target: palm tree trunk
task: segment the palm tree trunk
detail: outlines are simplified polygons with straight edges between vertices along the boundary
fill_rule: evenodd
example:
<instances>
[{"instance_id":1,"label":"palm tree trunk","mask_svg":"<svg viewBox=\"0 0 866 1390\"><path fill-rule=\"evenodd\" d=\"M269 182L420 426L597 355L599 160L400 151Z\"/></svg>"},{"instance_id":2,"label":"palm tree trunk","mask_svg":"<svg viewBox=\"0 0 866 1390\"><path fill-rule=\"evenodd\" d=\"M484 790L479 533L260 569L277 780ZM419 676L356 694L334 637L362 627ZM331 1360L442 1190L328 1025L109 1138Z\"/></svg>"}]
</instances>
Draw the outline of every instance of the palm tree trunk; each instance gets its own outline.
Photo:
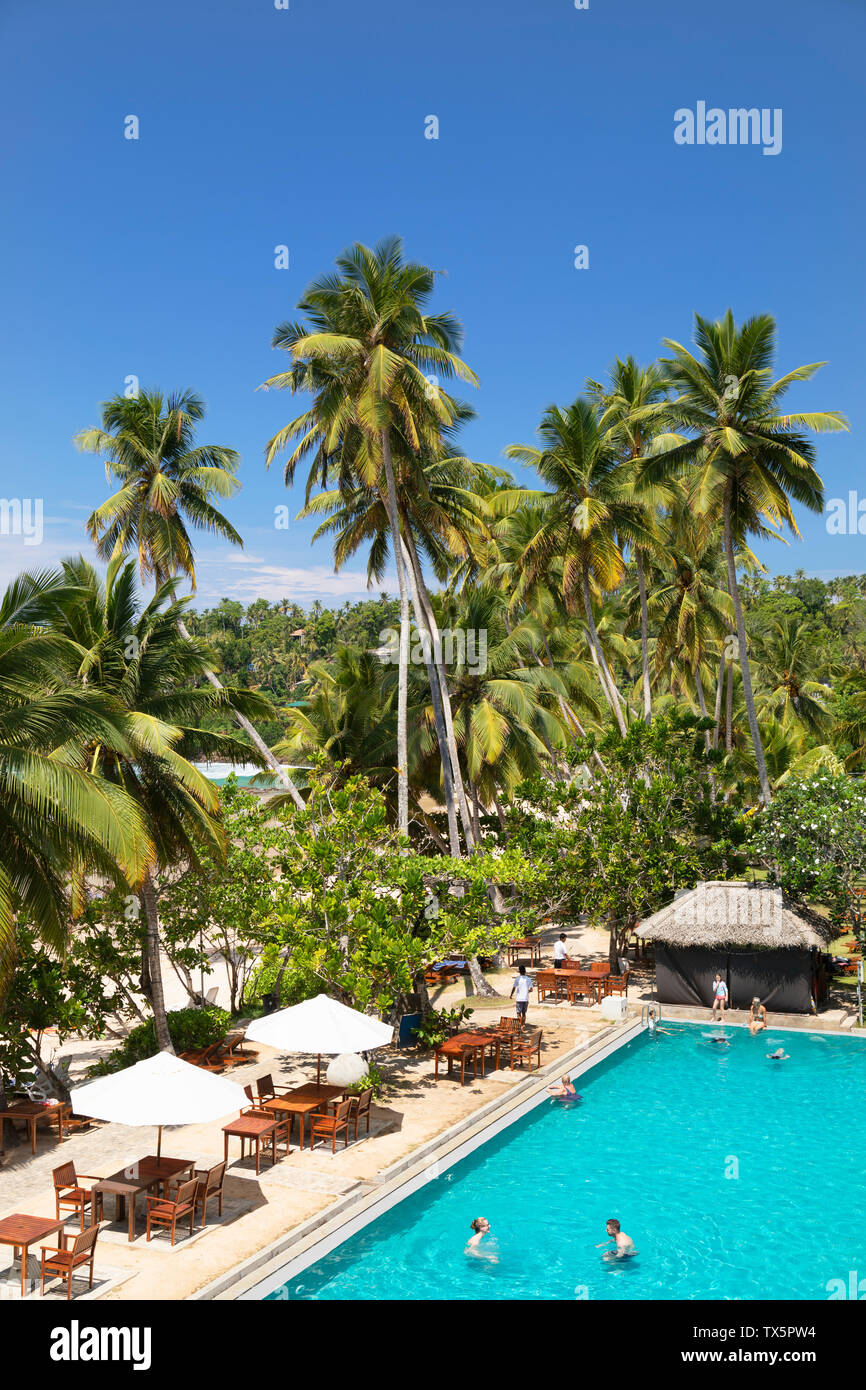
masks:
<instances>
[{"instance_id":1,"label":"palm tree trunk","mask_svg":"<svg viewBox=\"0 0 866 1390\"><path fill-rule=\"evenodd\" d=\"M409 572L417 614L429 633L432 645L432 656L439 682L447 745L450 759L453 785L468 851L475 849L475 839L461 771L454 729L450 697L442 654L440 634L420 564L411 528L407 526L405 541L410 560Z\"/></svg>"},{"instance_id":2,"label":"palm tree trunk","mask_svg":"<svg viewBox=\"0 0 866 1390\"><path fill-rule=\"evenodd\" d=\"M712 740L712 749L717 749L720 735L721 713L726 664L723 650L721 659L717 684L714 715L715 723Z\"/></svg>"},{"instance_id":3,"label":"palm tree trunk","mask_svg":"<svg viewBox=\"0 0 866 1390\"><path fill-rule=\"evenodd\" d=\"M390 444L389 428L385 427L381 433L382 452L386 483L386 504L392 536L392 546L397 573L401 605L401 622L399 660L397 752L398 772L398 827L401 833L408 836L408 763L407 708L409 640L409 611L405 569L400 551L400 532L396 488Z\"/></svg>"},{"instance_id":4,"label":"palm tree trunk","mask_svg":"<svg viewBox=\"0 0 866 1390\"><path fill-rule=\"evenodd\" d=\"M747 648L745 623L736 575L736 565L734 552L730 488L725 493L723 520L724 546L727 566L729 592L734 606L744 698L755 754L761 790L761 798L765 805L771 801L771 791L762 741L757 720Z\"/></svg>"},{"instance_id":5,"label":"palm tree trunk","mask_svg":"<svg viewBox=\"0 0 866 1390\"><path fill-rule=\"evenodd\" d=\"M160 960L160 932L157 895L149 870L142 883L140 897L145 914L147 955L151 1005L153 1013L156 1038L159 1050L175 1053L168 1028Z\"/></svg>"},{"instance_id":6,"label":"palm tree trunk","mask_svg":"<svg viewBox=\"0 0 866 1390\"><path fill-rule=\"evenodd\" d=\"M726 753L731 753L733 745L733 731L732 727L733 711L733 690L734 676L733 663L728 663L727 672L726 705L725 742Z\"/></svg>"},{"instance_id":7,"label":"palm tree trunk","mask_svg":"<svg viewBox=\"0 0 866 1390\"><path fill-rule=\"evenodd\" d=\"M609 669L598 636L593 613L589 585L588 573L584 567L582 571L582 590L585 612L590 633L591 643L597 657L602 685L621 733L624 737L627 731L620 704L621 698Z\"/></svg>"},{"instance_id":8,"label":"palm tree trunk","mask_svg":"<svg viewBox=\"0 0 866 1390\"><path fill-rule=\"evenodd\" d=\"M268 766L289 793L297 807L301 810L305 809L305 804L290 776L246 717L237 710L232 711L239 726L245 732ZM204 676L215 689L223 689L222 684L214 672L205 667ZM188 641L192 640L183 620L178 620L178 629L184 639Z\"/></svg>"},{"instance_id":9,"label":"palm tree trunk","mask_svg":"<svg viewBox=\"0 0 866 1390\"><path fill-rule=\"evenodd\" d=\"M652 716L652 705L649 668L648 643L648 614L645 577L642 553L638 550L635 554L640 601L641 623L642 682L643 690L644 720L649 726Z\"/></svg>"},{"instance_id":10,"label":"palm tree trunk","mask_svg":"<svg viewBox=\"0 0 866 1390\"><path fill-rule=\"evenodd\" d=\"M700 713L703 719L708 718L707 709L704 692L699 669L699 662L696 661L693 671L698 701ZM709 753L711 746L711 738L709 730L704 730L705 750Z\"/></svg>"},{"instance_id":11,"label":"palm tree trunk","mask_svg":"<svg viewBox=\"0 0 866 1390\"><path fill-rule=\"evenodd\" d=\"M416 603L416 621L420 637L431 694L434 722L439 749L443 780L443 791L446 807L451 857L460 859L461 855L453 777L453 771L447 737L447 729L444 716L440 680L434 661L433 639L423 614ZM414 577L413 602L417 588L417 577L414 573L409 552L401 534L400 540L401 552L405 575ZM429 639L425 640L425 631Z\"/></svg>"}]
</instances>

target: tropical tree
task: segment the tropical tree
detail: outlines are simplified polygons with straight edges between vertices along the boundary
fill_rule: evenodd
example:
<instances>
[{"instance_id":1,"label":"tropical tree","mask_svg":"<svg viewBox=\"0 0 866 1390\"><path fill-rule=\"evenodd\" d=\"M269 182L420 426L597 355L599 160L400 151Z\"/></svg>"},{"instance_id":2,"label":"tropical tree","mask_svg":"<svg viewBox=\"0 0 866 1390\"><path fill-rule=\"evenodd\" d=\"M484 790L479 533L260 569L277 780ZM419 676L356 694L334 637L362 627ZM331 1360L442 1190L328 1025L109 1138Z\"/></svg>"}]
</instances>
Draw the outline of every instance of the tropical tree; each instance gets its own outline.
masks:
<instances>
[{"instance_id":1,"label":"tropical tree","mask_svg":"<svg viewBox=\"0 0 866 1390\"><path fill-rule=\"evenodd\" d=\"M206 531L242 548L243 540L215 505L214 499L229 499L237 490L238 453L224 446L196 444L195 429L206 413L202 399L188 391L164 397L160 391L142 390L137 397L116 396L102 405L102 427L84 429L75 440L80 449L104 458L107 479L120 481L120 488L91 513L86 526L101 559L108 560L135 553L142 581L151 580L158 586L173 578L187 577L194 593L196 582L194 550L190 529ZM233 706L233 715L264 761L300 807L302 799L290 777L240 708ZM206 665L200 674L218 691L221 685L214 671ZM189 640L189 633L181 617L178 630Z\"/></svg>"},{"instance_id":2,"label":"tropical tree","mask_svg":"<svg viewBox=\"0 0 866 1390\"><path fill-rule=\"evenodd\" d=\"M122 713L128 740L123 748L94 736L85 747L91 774L99 773L104 782L126 794L139 808L152 842L152 855L140 879L139 896L146 926L141 988L151 1004L160 1049L173 1050L166 1017L161 967L157 876L181 865L198 865L202 849L218 854L224 849L217 790L190 760L191 754L242 758L244 749L235 738L201 729L199 721L206 715L240 708L261 714L262 699L251 692L196 685L212 657L208 650L183 633L182 612L189 600L174 601L177 578L161 581L152 599L141 607L136 590L135 563L111 559L104 582L82 557L62 563L63 581L46 587L42 618L64 640L68 678L112 701Z\"/></svg>"},{"instance_id":3,"label":"tropical tree","mask_svg":"<svg viewBox=\"0 0 866 1390\"><path fill-rule=\"evenodd\" d=\"M764 689L759 698L762 707L783 721L792 718L800 722L809 734L818 735L825 733L830 723L827 701L832 692L829 682L813 679L816 668L816 640L814 632L787 617L776 621L756 642L756 662Z\"/></svg>"},{"instance_id":4,"label":"tropical tree","mask_svg":"<svg viewBox=\"0 0 866 1390\"><path fill-rule=\"evenodd\" d=\"M7 589L0 603L0 913L0 994L9 980L16 953L16 920L27 919L50 949L62 953L67 943L70 918L80 909L82 874L92 872L140 884L153 849L148 830L136 802L121 788L109 784L87 765L83 750L95 740L121 754L130 750L129 733L122 712L97 690L73 688L59 674L69 655L68 643L58 635L44 632L37 624L39 587L49 583L45 576L22 576Z\"/></svg>"},{"instance_id":5,"label":"tropical tree","mask_svg":"<svg viewBox=\"0 0 866 1390\"><path fill-rule=\"evenodd\" d=\"M593 588L599 595L618 587L625 574L624 544L650 545L653 533L650 509L637 490L630 465L623 464L614 434L602 431L594 404L580 397L566 410L552 404L544 413L538 431L542 446L510 445L505 455L535 468L542 480L554 490L546 493L532 493L528 499L542 507L542 524L523 552L522 562L532 576L545 570L555 556L562 556L562 595L570 611L580 596L589 634L590 648L598 669L600 686L623 736L626 730L625 707L598 635L593 608ZM504 513L527 500L524 489L500 492L492 501L491 508Z\"/></svg>"},{"instance_id":6,"label":"tropical tree","mask_svg":"<svg viewBox=\"0 0 866 1390\"><path fill-rule=\"evenodd\" d=\"M691 437L647 464L646 476L657 482L696 467L700 476L696 494L699 510L721 519L729 591L734 607L737 643L747 715L755 751L762 800L770 801L771 789L756 711L744 618L736 571L736 547L750 535L776 535L784 523L799 536L792 505L793 501L819 512L823 505L823 484L814 466L815 448L806 431L825 432L848 428L840 412L780 413L780 402L793 383L809 380L823 363L803 365L772 381L776 326L771 315L758 315L738 327L730 310L716 323L695 315L695 353L672 339L663 340L673 355L660 363L679 395L675 403L676 416Z\"/></svg>"},{"instance_id":7,"label":"tropical tree","mask_svg":"<svg viewBox=\"0 0 866 1390\"><path fill-rule=\"evenodd\" d=\"M300 460L311 458L307 497L317 479L324 488L334 481L342 493L362 484L377 491L386 510L401 600L398 697L398 825L405 833L408 828L408 760L406 707L408 687L409 594L419 629L428 633L435 654L437 644L431 628L432 610L426 603L412 528L402 524L394 454L395 437L400 436L411 452L439 454L443 428L452 427L459 417L460 405L439 386L439 379L458 378L475 383L475 375L457 355L462 333L452 314L425 312L436 280L430 268L404 260L400 238L388 238L373 249L357 244L337 258L337 272L312 283L298 304L309 322L280 324L272 343L292 356L292 368L269 379L264 386L312 393L312 406L271 438L266 453L268 466L288 445L295 445L285 465L285 483L290 484ZM472 845L472 833L453 733L449 730L450 706L445 674L439 664L431 691L445 770L446 797L457 799L468 845Z\"/></svg>"}]
</instances>

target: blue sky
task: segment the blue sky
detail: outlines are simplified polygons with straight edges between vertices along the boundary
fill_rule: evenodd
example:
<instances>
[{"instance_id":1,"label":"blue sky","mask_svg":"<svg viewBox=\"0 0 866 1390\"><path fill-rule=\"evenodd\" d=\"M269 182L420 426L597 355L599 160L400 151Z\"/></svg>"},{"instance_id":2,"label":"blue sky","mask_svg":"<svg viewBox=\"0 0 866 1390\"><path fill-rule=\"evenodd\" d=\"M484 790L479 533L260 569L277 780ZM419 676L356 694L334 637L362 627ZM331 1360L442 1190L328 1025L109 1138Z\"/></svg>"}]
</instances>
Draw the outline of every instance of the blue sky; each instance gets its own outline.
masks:
<instances>
[{"instance_id":1,"label":"blue sky","mask_svg":"<svg viewBox=\"0 0 866 1390\"><path fill-rule=\"evenodd\" d=\"M311 548L309 523L274 530L274 507L302 505L300 488L286 497L280 470L264 471L264 441L301 407L290 396L254 390L284 363L269 345L275 324L291 316L303 288L350 242L401 233L409 254L443 272L435 302L456 312L466 327L464 354L482 381L465 447L476 458L500 464L507 443L530 440L543 407L575 398L588 374L599 378L617 353L652 360L665 336L688 342L694 314L773 312L779 323L779 368L827 359L817 378L790 395L791 407L842 409L852 432L819 440L819 466L829 498L866 490L862 459L864 148L863 61L866 7L857 0L735 0L697 6L694 0L592 0L583 12L569 0L441 0L435 5L396 0L294 0L282 11L269 0L80 0L76 5L0 0L0 72L3 310L0 370L3 494L44 498L44 540L38 546L0 535L0 580L88 546L82 522L107 491L100 463L76 452L71 439L132 373L145 385L199 390L210 408L201 437L241 451L243 488L228 513L247 543L242 553L203 538L198 549L200 601L221 596L340 600L365 594L363 566L335 577L326 542ZM697 104L783 109L783 151L768 157L756 146L677 146L673 112ZM829 536L823 517L802 515L803 542L761 548L771 572L866 572L866 536ZM290 269L274 269L274 247L289 246ZM124 140L124 118L140 120L139 140ZM573 268L577 244L589 247L589 269ZM428 115L439 117L439 140L423 137Z\"/></svg>"}]
</instances>

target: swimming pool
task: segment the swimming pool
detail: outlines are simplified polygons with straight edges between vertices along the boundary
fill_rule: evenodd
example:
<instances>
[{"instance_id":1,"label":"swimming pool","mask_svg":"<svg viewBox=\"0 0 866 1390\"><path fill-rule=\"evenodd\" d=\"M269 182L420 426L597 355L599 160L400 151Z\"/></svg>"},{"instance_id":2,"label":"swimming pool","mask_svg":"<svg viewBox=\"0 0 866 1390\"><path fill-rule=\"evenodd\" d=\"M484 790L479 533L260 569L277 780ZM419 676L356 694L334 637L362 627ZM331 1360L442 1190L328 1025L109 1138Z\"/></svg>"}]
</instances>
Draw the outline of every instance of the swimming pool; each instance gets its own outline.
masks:
<instances>
[{"instance_id":1,"label":"swimming pool","mask_svg":"<svg viewBox=\"0 0 866 1390\"><path fill-rule=\"evenodd\" d=\"M751 1037L745 1029L663 1024L668 1032L653 1039L643 1034L577 1080L581 1103L548 1101L277 1290L268 1299L374 1300L499 1299L827 1299L829 1281L866 1273L866 1103L866 1040L782 1031ZM607 1265L595 1245L605 1240L605 1219L618 1217L640 1252L633 1260ZM498 1263L472 1259L463 1253L471 1219L486 1216L496 1238ZM781 1044L790 1060L772 1063L765 1055ZM727 1047L711 1040L724 1031Z\"/></svg>"}]
</instances>

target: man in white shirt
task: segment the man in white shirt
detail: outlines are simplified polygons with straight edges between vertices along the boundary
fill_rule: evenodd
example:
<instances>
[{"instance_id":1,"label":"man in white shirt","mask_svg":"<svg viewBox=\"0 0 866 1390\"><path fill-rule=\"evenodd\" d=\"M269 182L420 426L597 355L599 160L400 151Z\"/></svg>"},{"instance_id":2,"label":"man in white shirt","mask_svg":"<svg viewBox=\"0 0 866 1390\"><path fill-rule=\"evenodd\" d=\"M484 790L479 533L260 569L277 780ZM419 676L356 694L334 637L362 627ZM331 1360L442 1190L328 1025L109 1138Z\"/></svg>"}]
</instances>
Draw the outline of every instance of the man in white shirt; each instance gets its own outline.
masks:
<instances>
[{"instance_id":1,"label":"man in white shirt","mask_svg":"<svg viewBox=\"0 0 866 1390\"><path fill-rule=\"evenodd\" d=\"M555 942L553 950L554 960L554 968L559 969L563 967L563 962L567 955L566 938L565 934L560 934L559 940Z\"/></svg>"},{"instance_id":2,"label":"man in white shirt","mask_svg":"<svg viewBox=\"0 0 866 1390\"><path fill-rule=\"evenodd\" d=\"M534 986L526 973L526 966L522 964L519 968L519 973L515 980L509 997L516 997L516 1011L518 1019L525 1023L530 993Z\"/></svg>"}]
</instances>

